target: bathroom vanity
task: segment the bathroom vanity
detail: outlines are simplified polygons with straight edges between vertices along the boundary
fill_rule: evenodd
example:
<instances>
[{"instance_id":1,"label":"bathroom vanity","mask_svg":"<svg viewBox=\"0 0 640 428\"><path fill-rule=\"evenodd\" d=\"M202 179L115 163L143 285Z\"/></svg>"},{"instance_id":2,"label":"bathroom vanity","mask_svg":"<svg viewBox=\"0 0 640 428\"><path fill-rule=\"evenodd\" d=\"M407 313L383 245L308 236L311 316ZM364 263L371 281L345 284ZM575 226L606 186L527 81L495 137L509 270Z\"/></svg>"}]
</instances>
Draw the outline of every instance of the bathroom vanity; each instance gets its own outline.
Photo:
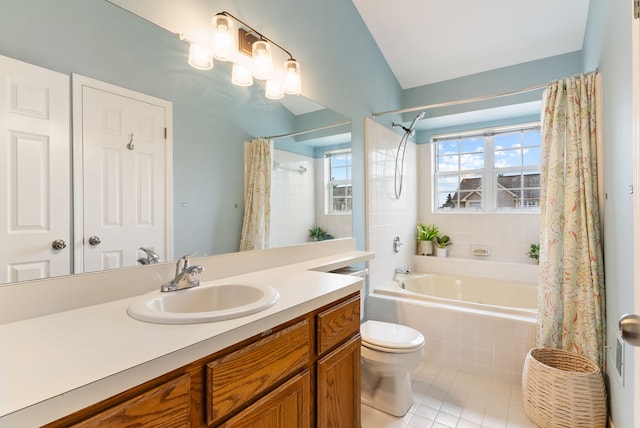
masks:
<instances>
[{"instance_id":1,"label":"bathroom vanity","mask_svg":"<svg viewBox=\"0 0 640 428\"><path fill-rule=\"evenodd\" d=\"M205 426L254 426L279 428L290 427L334 426L351 427L359 426L360 390L360 298L358 292L344 298L215 353L53 423L46 427L65 427L180 426L200 427Z\"/></svg>"},{"instance_id":2,"label":"bathroom vanity","mask_svg":"<svg viewBox=\"0 0 640 428\"><path fill-rule=\"evenodd\" d=\"M133 296L0 324L0 338L3 342L0 398L0 427L31 426L120 427L141 424L152 426L211 426L312 427L360 425L360 322L362 278L326 272L373 258L371 253L353 251L338 242L326 246L326 252L314 249L301 257L299 247L271 252L233 255L238 267L231 276L202 278L207 281L270 285L280 292L280 302L265 311L247 316L217 322L181 325L163 325L138 321L128 316L126 310ZM198 260L207 271L225 275L229 272L229 258L212 258Z\"/></svg>"}]
</instances>

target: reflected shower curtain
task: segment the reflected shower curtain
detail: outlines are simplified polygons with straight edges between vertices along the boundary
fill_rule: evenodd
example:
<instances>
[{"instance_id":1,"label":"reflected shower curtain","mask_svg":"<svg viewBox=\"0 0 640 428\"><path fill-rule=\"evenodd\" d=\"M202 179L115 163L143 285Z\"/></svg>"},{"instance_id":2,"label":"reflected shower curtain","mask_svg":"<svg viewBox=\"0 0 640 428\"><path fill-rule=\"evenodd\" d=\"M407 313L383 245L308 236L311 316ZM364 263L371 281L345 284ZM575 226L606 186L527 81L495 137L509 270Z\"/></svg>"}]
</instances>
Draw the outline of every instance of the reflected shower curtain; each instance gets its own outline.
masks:
<instances>
[{"instance_id":1,"label":"reflected shower curtain","mask_svg":"<svg viewBox=\"0 0 640 428\"><path fill-rule=\"evenodd\" d=\"M270 225L270 201L272 158L271 140L260 138L252 140L249 144L248 181L245 200L245 210L240 245L240 251L268 248L269 243Z\"/></svg>"},{"instance_id":2,"label":"reflected shower curtain","mask_svg":"<svg viewBox=\"0 0 640 428\"><path fill-rule=\"evenodd\" d=\"M605 296L601 241L598 171L598 150L600 106L600 76L595 73L571 77L550 84L545 93L542 130L543 134L543 146L541 164L541 226L537 339L538 345L564 349L587 357L603 368L605 361Z\"/></svg>"}]
</instances>

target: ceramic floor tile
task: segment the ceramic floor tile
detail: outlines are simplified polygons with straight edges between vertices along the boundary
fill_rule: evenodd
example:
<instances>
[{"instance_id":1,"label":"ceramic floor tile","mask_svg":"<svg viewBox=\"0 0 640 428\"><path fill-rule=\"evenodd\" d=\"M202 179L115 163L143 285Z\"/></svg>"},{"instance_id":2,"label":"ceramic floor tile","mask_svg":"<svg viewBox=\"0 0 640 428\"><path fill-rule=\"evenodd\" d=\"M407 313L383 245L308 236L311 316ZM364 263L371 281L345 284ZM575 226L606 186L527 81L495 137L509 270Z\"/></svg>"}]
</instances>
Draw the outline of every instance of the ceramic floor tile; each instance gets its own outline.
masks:
<instances>
[{"instance_id":1,"label":"ceramic floor tile","mask_svg":"<svg viewBox=\"0 0 640 428\"><path fill-rule=\"evenodd\" d=\"M362 407L362 428L535 428L534 424L525 416L522 400L521 387L507 382L461 372L429 363L421 363L411 375L415 402L405 417L397 418L364 405Z\"/></svg>"}]
</instances>

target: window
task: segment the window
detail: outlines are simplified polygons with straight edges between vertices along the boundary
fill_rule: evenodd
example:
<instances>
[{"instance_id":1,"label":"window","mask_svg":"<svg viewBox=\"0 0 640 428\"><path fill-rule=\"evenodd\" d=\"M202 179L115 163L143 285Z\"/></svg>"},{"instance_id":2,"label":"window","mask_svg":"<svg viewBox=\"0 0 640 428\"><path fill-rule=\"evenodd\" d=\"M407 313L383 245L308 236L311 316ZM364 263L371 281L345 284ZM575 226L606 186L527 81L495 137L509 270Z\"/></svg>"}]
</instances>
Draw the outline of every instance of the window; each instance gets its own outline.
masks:
<instances>
[{"instance_id":1,"label":"window","mask_svg":"<svg viewBox=\"0 0 640 428\"><path fill-rule=\"evenodd\" d=\"M435 164L434 183L435 206L438 211L452 210L461 211L497 211L518 210L533 211L539 209L540 189L540 170L541 136L539 123L470 131L462 133L433 136Z\"/></svg>"},{"instance_id":2,"label":"window","mask_svg":"<svg viewBox=\"0 0 640 428\"><path fill-rule=\"evenodd\" d=\"M351 213L352 209L352 157L350 148L341 150L329 151L325 153L329 175L327 191L327 208L326 210L328 214L342 214Z\"/></svg>"}]
</instances>

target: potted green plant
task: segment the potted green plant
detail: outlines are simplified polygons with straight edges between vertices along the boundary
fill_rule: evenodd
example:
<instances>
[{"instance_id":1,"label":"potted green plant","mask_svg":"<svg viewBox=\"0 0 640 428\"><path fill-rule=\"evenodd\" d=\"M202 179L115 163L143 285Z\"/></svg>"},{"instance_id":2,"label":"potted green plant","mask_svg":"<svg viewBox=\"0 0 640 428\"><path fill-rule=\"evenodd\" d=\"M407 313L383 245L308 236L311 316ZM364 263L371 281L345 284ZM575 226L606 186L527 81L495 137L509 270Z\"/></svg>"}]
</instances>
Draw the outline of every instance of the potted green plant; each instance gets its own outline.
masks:
<instances>
[{"instance_id":1,"label":"potted green plant","mask_svg":"<svg viewBox=\"0 0 640 428\"><path fill-rule=\"evenodd\" d=\"M453 243L448 235L439 235L433 238L433 242L436 247L436 255L439 257L447 257L447 247Z\"/></svg>"},{"instance_id":2,"label":"potted green plant","mask_svg":"<svg viewBox=\"0 0 640 428\"><path fill-rule=\"evenodd\" d=\"M433 224L422 224L422 223L417 226L418 253L418 254L423 255L431 255L433 252L433 239L439 235L439 229Z\"/></svg>"},{"instance_id":3,"label":"potted green plant","mask_svg":"<svg viewBox=\"0 0 640 428\"><path fill-rule=\"evenodd\" d=\"M539 255L540 245L538 244L531 244L529 250L526 255L537 263L539 263Z\"/></svg>"},{"instance_id":4,"label":"potted green plant","mask_svg":"<svg viewBox=\"0 0 640 428\"><path fill-rule=\"evenodd\" d=\"M309 230L309 235L313 240L314 241L321 241L335 238L333 236L329 234L320 227L318 226L317 226Z\"/></svg>"}]
</instances>

